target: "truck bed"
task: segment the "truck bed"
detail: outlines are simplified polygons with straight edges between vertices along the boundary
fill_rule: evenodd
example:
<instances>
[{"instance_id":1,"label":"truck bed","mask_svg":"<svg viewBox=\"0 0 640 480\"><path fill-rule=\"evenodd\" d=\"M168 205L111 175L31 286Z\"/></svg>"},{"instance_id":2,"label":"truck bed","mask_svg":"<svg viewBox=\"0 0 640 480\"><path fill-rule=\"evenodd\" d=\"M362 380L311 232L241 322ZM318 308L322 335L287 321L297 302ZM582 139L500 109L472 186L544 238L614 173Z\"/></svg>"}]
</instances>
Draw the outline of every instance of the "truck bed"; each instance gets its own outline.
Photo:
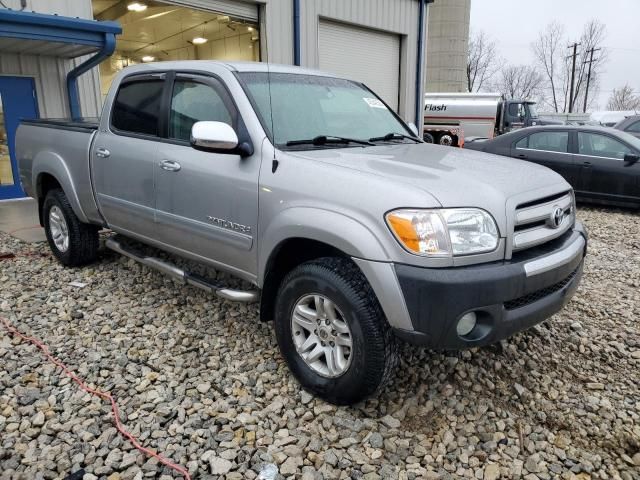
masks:
<instances>
[{"instance_id":1,"label":"truck bed","mask_svg":"<svg viewBox=\"0 0 640 480\"><path fill-rule=\"evenodd\" d=\"M38 187L42 181L42 176L50 175L60 183L77 215L84 222L100 219L93 193L89 158L92 141L98 130L98 119L85 118L75 120L63 118L55 119L23 120L16 131L16 151L21 182L26 194L33 197L38 196Z\"/></svg>"},{"instance_id":2,"label":"truck bed","mask_svg":"<svg viewBox=\"0 0 640 480\"><path fill-rule=\"evenodd\" d=\"M95 117L83 117L78 119L64 118L52 118L28 120L23 120L20 124L27 125L44 126L52 128L56 128L68 130L85 131L93 131L98 129L99 122L99 118Z\"/></svg>"}]
</instances>

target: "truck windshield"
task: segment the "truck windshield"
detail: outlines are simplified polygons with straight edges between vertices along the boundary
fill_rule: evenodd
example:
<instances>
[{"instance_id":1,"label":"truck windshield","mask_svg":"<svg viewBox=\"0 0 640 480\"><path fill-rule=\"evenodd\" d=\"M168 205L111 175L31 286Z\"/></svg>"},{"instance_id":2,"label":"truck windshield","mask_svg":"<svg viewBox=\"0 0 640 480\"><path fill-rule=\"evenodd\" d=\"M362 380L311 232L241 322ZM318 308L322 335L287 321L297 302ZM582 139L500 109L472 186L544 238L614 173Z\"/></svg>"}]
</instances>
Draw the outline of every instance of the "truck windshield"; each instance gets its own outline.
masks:
<instances>
[{"instance_id":1,"label":"truck windshield","mask_svg":"<svg viewBox=\"0 0 640 480\"><path fill-rule=\"evenodd\" d=\"M536 105L532 103L528 103L527 106L529 113L530 118L534 118L532 119L538 118L538 115Z\"/></svg>"},{"instance_id":2,"label":"truck windshield","mask_svg":"<svg viewBox=\"0 0 640 480\"><path fill-rule=\"evenodd\" d=\"M245 72L238 75L244 85L245 90L253 104L270 139L278 148L289 149L302 149L360 147L369 144L369 140L398 142L411 141L403 136L414 136L411 132L379 98L364 86L348 80L314 75L258 72ZM319 138L332 140L320 142ZM391 133L402 134L389 137Z\"/></svg>"}]
</instances>

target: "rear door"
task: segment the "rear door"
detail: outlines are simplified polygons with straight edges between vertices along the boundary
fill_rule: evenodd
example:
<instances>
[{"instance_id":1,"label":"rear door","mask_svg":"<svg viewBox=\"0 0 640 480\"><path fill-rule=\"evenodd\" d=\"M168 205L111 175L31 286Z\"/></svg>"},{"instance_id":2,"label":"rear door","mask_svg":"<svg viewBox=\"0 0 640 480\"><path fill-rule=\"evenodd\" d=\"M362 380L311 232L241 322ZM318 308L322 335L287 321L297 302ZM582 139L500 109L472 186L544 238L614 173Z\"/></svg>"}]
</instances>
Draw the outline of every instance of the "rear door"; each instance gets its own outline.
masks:
<instances>
[{"instance_id":1,"label":"rear door","mask_svg":"<svg viewBox=\"0 0 640 480\"><path fill-rule=\"evenodd\" d=\"M578 131L577 136L577 146L576 161L580 166L580 181L577 190L584 196L596 199L627 201L640 201L640 163L629 164L624 161L624 155L629 154L640 154L638 151L613 136L607 134L584 131Z\"/></svg>"},{"instance_id":2,"label":"rear door","mask_svg":"<svg viewBox=\"0 0 640 480\"><path fill-rule=\"evenodd\" d=\"M164 75L137 75L124 79L120 85L111 109L108 128L100 129L92 145L91 157L93 169L94 185L100 210L109 226L115 230L148 238L153 238L155 233L155 199L153 175L159 147L159 126L161 106L164 84Z\"/></svg>"},{"instance_id":3,"label":"rear door","mask_svg":"<svg viewBox=\"0 0 640 480\"><path fill-rule=\"evenodd\" d=\"M242 119L229 93L220 81L213 77L188 74L177 74L174 81L169 79L170 99L166 140L162 147L155 169L158 234L160 241L197 257L208 259L229 269L236 269L240 272L256 272L256 255L251 255L257 230L258 210L258 179L260 164L260 153L244 158L236 154L223 154L197 150L190 146L191 126L198 121L217 121L227 123L239 132Z\"/></svg>"},{"instance_id":4,"label":"rear door","mask_svg":"<svg viewBox=\"0 0 640 480\"><path fill-rule=\"evenodd\" d=\"M534 162L547 167L562 175L575 189L578 183L579 177L574 159L570 152L570 132L563 130L552 130L548 131L538 131L523 137L512 145L512 157Z\"/></svg>"}]
</instances>

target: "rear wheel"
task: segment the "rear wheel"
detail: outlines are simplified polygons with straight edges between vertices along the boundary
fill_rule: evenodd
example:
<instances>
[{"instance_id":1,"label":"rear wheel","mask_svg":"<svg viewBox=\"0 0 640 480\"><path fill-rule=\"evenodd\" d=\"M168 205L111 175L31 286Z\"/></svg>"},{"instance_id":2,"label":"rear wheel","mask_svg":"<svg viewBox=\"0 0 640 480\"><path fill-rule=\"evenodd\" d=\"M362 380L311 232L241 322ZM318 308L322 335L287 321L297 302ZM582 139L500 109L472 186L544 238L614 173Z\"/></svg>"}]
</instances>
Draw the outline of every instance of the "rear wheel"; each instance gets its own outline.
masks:
<instances>
[{"instance_id":1,"label":"rear wheel","mask_svg":"<svg viewBox=\"0 0 640 480\"><path fill-rule=\"evenodd\" d=\"M334 404L353 404L375 393L390 379L397 361L396 345L395 340L373 292L359 269L350 260L339 258L322 258L298 266L285 277L280 288L276 302L275 328L279 346L292 372L305 389Z\"/></svg>"},{"instance_id":2,"label":"rear wheel","mask_svg":"<svg viewBox=\"0 0 640 480\"><path fill-rule=\"evenodd\" d=\"M80 266L96 260L99 244L98 227L82 223L74 213L64 192L60 189L52 189L47 193L43 206L43 218L46 237L50 248L55 257L65 266Z\"/></svg>"},{"instance_id":3,"label":"rear wheel","mask_svg":"<svg viewBox=\"0 0 640 480\"><path fill-rule=\"evenodd\" d=\"M435 141L433 136L431 133L425 132L423 135L423 140L427 143L433 144Z\"/></svg>"},{"instance_id":4,"label":"rear wheel","mask_svg":"<svg viewBox=\"0 0 640 480\"><path fill-rule=\"evenodd\" d=\"M446 146L451 146L455 143L454 142L453 136L452 136L448 134L444 134L439 137L438 143L441 145Z\"/></svg>"}]
</instances>

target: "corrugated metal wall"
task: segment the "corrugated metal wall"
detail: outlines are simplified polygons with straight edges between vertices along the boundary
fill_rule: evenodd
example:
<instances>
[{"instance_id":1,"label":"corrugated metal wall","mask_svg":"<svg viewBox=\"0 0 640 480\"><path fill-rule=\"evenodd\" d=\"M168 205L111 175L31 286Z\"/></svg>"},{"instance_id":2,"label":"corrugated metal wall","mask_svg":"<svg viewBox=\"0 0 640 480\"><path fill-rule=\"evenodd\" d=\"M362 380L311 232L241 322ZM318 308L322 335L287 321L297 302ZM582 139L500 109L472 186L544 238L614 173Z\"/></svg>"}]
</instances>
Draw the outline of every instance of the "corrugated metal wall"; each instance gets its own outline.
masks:
<instances>
[{"instance_id":1,"label":"corrugated metal wall","mask_svg":"<svg viewBox=\"0 0 640 480\"><path fill-rule=\"evenodd\" d=\"M261 53L261 59L264 61L268 60L273 63L286 64L293 64L293 0L268 0L261 6L260 13Z\"/></svg>"},{"instance_id":2,"label":"corrugated metal wall","mask_svg":"<svg viewBox=\"0 0 640 480\"><path fill-rule=\"evenodd\" d=\"M34 76L39 109L41 117L60 117L69 115L68 100L66 86L66 73L84 61L84 56L70 61L48 57L0 53L0 75ZM39 13L56 14L84 18L92 18L91 0L27 0L27 11L35 11ZM83 116L95 116L99 115L101 108L99 77L98 70L95 68L79 77L78 83L80 100ZM3 2L7 7L20 10L20 0L4 0Z\"/></svg>"}]
</instances>

